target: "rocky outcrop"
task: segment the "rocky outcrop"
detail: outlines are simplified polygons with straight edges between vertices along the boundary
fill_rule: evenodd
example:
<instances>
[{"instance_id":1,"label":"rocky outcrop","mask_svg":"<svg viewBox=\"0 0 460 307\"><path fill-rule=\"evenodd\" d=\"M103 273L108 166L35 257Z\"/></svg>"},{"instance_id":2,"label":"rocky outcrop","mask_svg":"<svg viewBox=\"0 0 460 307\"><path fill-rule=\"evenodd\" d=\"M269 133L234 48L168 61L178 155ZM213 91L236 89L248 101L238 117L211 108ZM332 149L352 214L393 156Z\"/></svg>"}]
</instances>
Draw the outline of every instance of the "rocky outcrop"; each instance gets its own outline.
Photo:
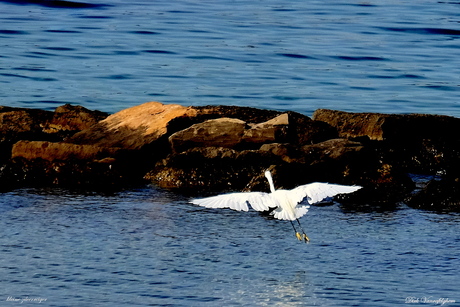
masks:
<instances>
[{"instance_id":1,"label":"rocky outcrop","mask_svg":"<svg viewBox=\"0 0 460 307\"><path fill-rule=\"evenodd\" d=\"M64 105L59 107L53 112L40 110L20 108L0 107L0 185L2 189L8 189L27 184L37 185L46 183L44 174L58 168L34 154L44 150L43 144L50 144L49 148L54 148L57 155L65 155L55 142L61 142L79 130L88 129L109 115L102 112L89 110L78 106ZM82 160L74 158L74 170L82 169ZM62 171L63 177L75 178L74 171ZM66 169L71 163L61 160L61 169ZM20 157L23 153L27 157ZM40 172L31 171L31 169L37 170ZM36 147L35 151L30 148Z\"/></svg>"},{"instance_id":2,"label":"rocky outcrop","mask_svg":"<svg viewBox=\"0 0 460 307\"><path fill-rule=\"evenodd\" d=\"M361 185L365 188L346 197L351 203L378 206L404 201L414 207L442 210L459 210L460 138L448 131L455 131L460 125L460 119L444 116L412 114L402 115L367 113L351 113L329 110L317 110L312 118L293 112L282 112L244 107L222 106L187 107L173 104L167 105L157 102L148 102L110 115L76 106L65 105L57 108L54 112L47 111L0 107L0 184L4 188L26 185L51 185L106 188L123 186L147 180L161 187L194 193L225 191L258 190L269 190L263 174L265 169L273 170L277 188L288 188L314 181ZM433 176L434 180L425 186L416 188L411 172Z\"/></svg>"}]
</instances>

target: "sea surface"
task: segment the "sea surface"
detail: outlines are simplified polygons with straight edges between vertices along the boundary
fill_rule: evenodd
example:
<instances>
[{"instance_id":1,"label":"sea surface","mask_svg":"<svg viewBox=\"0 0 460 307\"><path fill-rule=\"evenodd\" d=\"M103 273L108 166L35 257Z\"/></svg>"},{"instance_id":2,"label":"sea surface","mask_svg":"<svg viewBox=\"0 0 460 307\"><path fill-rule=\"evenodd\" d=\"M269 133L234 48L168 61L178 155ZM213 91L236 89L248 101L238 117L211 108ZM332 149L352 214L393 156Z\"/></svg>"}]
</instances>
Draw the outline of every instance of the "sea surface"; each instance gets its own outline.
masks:
<instances>
[{"instance_id":1,"label":"sea surface","mask_svg":"<svg viewBox=\"0 0 460 307\"><path fill-rule=\"evenodd\" d=\"M460 117L460 1L376 1L240 0L204 1L91 0L84 2L53 0L0 0L0 105L54 110L59 105L70 103L111 113L149 101L187 105L235 105L281 110L291 110L310 115L319 107L357 112L416 113L440 114ZM188 197L149 185L108 193L54 189L23 188L0 194L0 306L276 306L460 306L460 214L432 212L412 209L401 203L393 209L350 208L335 202L329 205L313 206L302 222L311 242L306 244L296 241L290 223L271 219L256 212L205 209L188 203Z\"/></svg>"},{"instance_id":2,"label":"sea surface","mask_svg":"<svg viewBox=\"0 0 460 307\"><path fill-rule=\"evenodd\" d=\"M283 110L293 110L309 115L318 108L330 108L356 112L423 113L442 114L460 117L460 2L453 1L412 0L408 1L282 0L165 1L161 0L95 0L80 8L74 2L43 0L2 0L0 4L0 104L49 109L68 102L112 113L151 100L188 105L241 105Z\"/></svg>"}]
</instances>

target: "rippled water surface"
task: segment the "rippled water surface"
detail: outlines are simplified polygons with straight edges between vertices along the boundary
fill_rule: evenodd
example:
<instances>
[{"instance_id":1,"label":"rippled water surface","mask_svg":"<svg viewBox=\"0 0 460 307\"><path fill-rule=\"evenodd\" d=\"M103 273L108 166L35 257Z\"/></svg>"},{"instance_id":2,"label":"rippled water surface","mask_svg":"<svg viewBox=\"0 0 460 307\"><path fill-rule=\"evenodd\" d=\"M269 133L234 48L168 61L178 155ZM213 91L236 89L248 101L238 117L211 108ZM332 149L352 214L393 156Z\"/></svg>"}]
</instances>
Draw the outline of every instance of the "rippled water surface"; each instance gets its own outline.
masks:
<instances>
[{"instance_id":1,"label":"rippled water surface","mask_svg":"<svg viewBox=\"0 0 460 307\"><path fill-rule=\"evenodd\" d=\"M112 113L150 100L187 105L224 104L297 111L309 115L317 108L394 113L416 112L460 116L459 3L455 1L241 1L148 1L92 0L85 3L39 0L0 0L0 104L51 110L67 102ZM314 207L302 221L312 241L309 245L297 242L288 223L267 218L255 212L244 213L200 208L187 203L187 197L148 187L109 194L39 189L23 189L0 194L0 305L35 304L41 298L44 306L350 306L441 305L434 300L444 299L444 306L458 305L460 301L460 227L458 214L441 214L411 209L402 204L392 211L351 210L338 204Z\"/></svg>"},{"instance_id":2,"label":"rippled water surface","mask_svg":"<svg viewBox=\"0 0 460 307\"><path fill-rule=\"evenodd\" d=\"M1 297L39 297L47 299L46 304L52 306L268 306L393 306L404 303L407 297L447 298L459 301L460 263L459 215L430 213L402 206L391 212L363 212L351 211L339 205L316 207L302 220L312 243L306 244L297 241L288 222L270 219L255 212L244 213L227 210L213 210L190 205L184 197L147 187L143 189L124 191L112 195L80 194L57 190L20 190L3 194L0 201L2 235L0 241L2 258L0 262Z\"/></svg>"},{"instance_id":3,"label":"rippled water surface","mask_svg":"<svg viewBox=\"0 0 460 307\"><path fill-rule=\"evenodd\" d=\"M111 112L152 100L189 105L221 104L226 105L240 105L298 111L310 115L316 108L330 108L353 111L404 113L410 112L443 114L460 116L459 3L454 1L278 1L161 1L145 1L96 0L86 7L79 8L74 2L38 0L0 0L0 62L0 104L51 109L64 103L72 103Z\"/></svg>"}]
</instances>

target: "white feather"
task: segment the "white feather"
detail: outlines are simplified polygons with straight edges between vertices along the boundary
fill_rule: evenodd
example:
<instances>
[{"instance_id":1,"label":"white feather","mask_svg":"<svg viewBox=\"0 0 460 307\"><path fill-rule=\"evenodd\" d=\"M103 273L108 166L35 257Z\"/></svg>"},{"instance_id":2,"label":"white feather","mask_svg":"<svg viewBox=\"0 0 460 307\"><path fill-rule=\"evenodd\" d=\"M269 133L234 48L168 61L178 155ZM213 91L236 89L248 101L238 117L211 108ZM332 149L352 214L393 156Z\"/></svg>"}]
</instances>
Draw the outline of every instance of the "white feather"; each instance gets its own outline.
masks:
<instances>
[{"instance_id":1,"label":"white feather","mask_svg":"<svg viewBox=\"0 0 460 307\"><path fill-rule=\"evenodd\" d=\"M306 197L308 197L308 203L313 204L319 202L326 198L334 196L340 194L345 194L354 192L362 188L361 186L350 186L334 184L316 182L308 184L299 186L290 191L292 194L292 198L300 202Z\"/></svg>"},{"instance_id":2,"label":"white feather","mask_svg":"<svg viewBox=\"0 0 460 307\"><path fill-rule=\"evenodd\" d=\"M249 211L248 202L255 211L267 211L271 208L275 208L271 213L275 218L283 220L294 220L300 218L308 212L309 205L299 205L306 196L309 204L314 204L328 197L332 197L338 194L343 194L355 192L361 188L360 186L349 186L334 184L316 182L299 186L291 190L275 190L270 172L266 170L265 174L269 182L271 193L257 192L246 192L225 194L199 199L192 199L191 203L209 208L228 208L239 211Z\"/></svg>"},{"instance_id":3,"label":"white feather","mask_svg":"<svg viewBox=\"0 0 460 307\"><path fill-rule=\"evenodd\" d=\"M205 207L210 208L228 208L239 211L248 211L249 209L247 205L249 203L254 210L259 211L267 211L271 208L276 207L276 206L271 199L270 194L262 192L242 192L240 193L232 193L214 196L206 198L199 199L195 199L191 200L191 203Z\"/></svg>"}]
</instances>

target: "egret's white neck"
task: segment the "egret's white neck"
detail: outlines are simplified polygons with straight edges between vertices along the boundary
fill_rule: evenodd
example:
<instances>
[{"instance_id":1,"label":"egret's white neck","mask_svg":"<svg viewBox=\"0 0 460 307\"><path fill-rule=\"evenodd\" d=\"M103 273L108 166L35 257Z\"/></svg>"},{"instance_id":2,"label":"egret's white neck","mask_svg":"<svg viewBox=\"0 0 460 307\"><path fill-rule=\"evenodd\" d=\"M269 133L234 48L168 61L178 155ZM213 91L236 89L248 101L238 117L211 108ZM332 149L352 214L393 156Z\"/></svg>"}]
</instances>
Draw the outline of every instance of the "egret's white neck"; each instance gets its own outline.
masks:
<instances>
[{"instance_id":1,"label":"egret's white neck","mask_svg":"<svg viewBox=\"0 0 460 307\"><path fill-rule=\"evenodd\" d=\"M270 190L272 193L275 192L275 189L272 177L270 171L266 170L268 171L265 171L265 175L269 183L270 189Z\"/></svg>"}]
</instances>

